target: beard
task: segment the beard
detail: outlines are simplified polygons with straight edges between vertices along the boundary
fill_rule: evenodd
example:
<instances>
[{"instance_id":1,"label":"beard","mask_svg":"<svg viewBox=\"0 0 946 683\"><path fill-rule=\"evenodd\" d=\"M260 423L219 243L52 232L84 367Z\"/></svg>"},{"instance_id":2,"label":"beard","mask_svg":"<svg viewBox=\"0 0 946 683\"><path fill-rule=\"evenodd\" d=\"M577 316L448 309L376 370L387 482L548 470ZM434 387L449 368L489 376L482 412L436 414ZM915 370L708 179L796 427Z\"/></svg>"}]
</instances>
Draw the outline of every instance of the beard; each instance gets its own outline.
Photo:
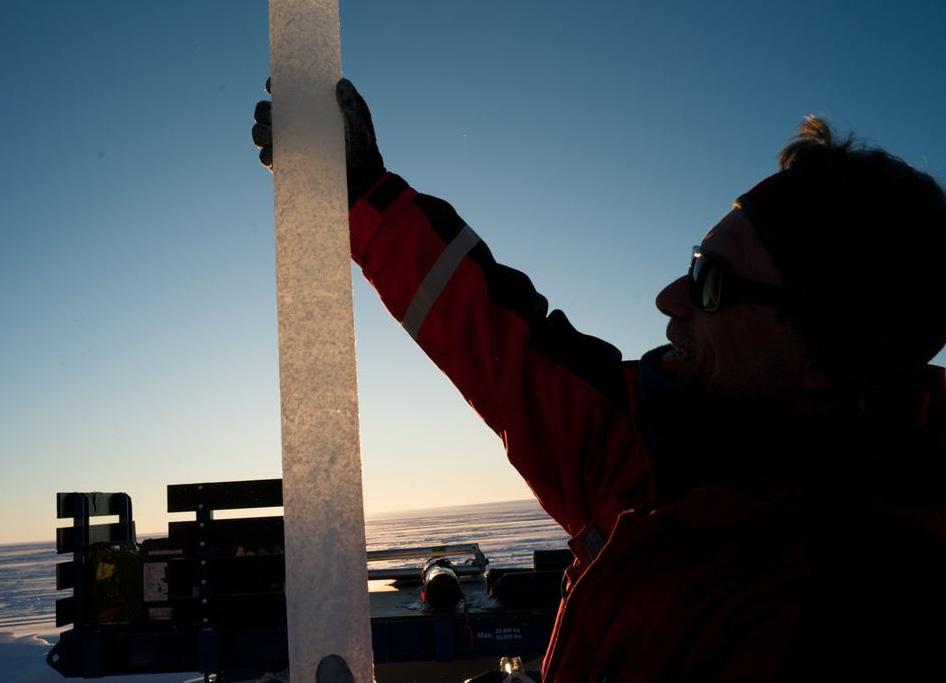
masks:
<instances>
[{"instance_id":1,"label":"beard","mask_svg":"<svg viewBox=\"0 0 946 683\"><path fill-rule=\"evenodd\" d=\"M666 504L696 487L714 485L738 488L751 497L769 498L788 488L804 485L844 452L856 429L848 420L817 415L798 414L791 401L779 398L734 396L707 385L698 377L667 376L662 363L667 347L660 347L644 355L640 364L639 387L642 429L654 458L659 504Z\"/></svg>"}]
</instances>

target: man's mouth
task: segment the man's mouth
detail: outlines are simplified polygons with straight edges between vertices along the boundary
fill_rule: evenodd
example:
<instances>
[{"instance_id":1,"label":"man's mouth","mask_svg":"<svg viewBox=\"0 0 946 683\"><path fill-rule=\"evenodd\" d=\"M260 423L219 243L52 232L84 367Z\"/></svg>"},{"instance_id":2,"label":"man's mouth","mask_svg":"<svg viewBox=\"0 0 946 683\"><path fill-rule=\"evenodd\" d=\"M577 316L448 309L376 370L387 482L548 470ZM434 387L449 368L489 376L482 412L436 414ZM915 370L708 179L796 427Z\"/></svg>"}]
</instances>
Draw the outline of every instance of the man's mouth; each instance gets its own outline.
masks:
<instances>
[{"instance_id":1,"label":"man's mouth","mask_svg":"<svg viewBox=\"0 0 946 683\"><path fill-rule=\"evenodd\" d=\"M666 337L670 345L670 349L664 353L664 358L666 362L676 364L690 359L695 356L695 345L688 341L687 335L681 335L679 327L672 319L668 325Z\"/></svg>"},{"instance_id":2,"label":"man's mouth","mask_svg":"<svg viewBox=\"0 0 946 683\"><path fill-rule=\"evenodd\" d=\"M688 358L693 356L693 345L688 343L681 342L678 335L672 330L668 329L667 339L671 346L671 353L672 353L681 358Z\"/></svg>"}]
</instances>

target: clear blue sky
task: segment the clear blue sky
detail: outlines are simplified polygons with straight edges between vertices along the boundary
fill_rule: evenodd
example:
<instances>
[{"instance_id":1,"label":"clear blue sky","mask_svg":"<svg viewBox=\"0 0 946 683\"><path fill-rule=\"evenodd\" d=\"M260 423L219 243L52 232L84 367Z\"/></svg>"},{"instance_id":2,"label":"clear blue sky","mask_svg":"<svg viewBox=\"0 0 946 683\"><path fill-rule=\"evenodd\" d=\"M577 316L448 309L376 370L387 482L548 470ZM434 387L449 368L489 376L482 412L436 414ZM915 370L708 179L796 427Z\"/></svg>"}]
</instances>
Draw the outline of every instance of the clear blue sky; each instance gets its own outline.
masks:
<instances>
[{"instance_id":1,"label":"clear blue sky","mask_svg":"<svg viewBox=\"0 0 946 683\"><path fill-rule=\"evenodd\" d=\"M6 0L0 27L4 152L0 177L0 542L51 537L56 490L126 490L134 496L140 530L162 530L166 483L280 476L280 463L271 177L258 167L249 136L252 109L268 73L268 8L263 0L143 3ZM663 341L664 319L652 306L656 291L685 270L691 245L728 210L732 198L774 169L776 154L805 113L821 113L843 130L853 129L943 181L946 176L946 2L418 2L342 2L343 67L371 104L386 162L421 190L450 200L504 262L529 272L539 289L583 331L606 338L632 358ZM504 460L500 444L379 305L372 291L356 277L356 311L367 512L526 497L529 492Z\"/></svg>"}]
</instances>

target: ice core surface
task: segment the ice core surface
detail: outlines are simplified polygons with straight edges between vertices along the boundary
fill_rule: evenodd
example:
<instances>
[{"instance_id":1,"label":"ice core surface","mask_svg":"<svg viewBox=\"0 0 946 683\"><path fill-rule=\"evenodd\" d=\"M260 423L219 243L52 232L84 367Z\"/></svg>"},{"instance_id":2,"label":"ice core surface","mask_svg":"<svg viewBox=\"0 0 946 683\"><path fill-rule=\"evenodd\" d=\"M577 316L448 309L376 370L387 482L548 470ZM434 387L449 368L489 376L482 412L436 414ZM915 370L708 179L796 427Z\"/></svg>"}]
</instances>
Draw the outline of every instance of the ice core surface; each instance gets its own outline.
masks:
<instances>
[{"instance_id":1,"label":"ice core surface","mask_svg":"<svg viewBox=\"0 0 946 683\"><path fill-rule=\"evenodd\" d=\"M338 0L270 0L271 73L273 98L277 289L286 559L286 587L291 681L313 681L318 661L327 654L343 655L359 683L372 681L372 658L361 481L343 123L333 93L341 73Z\"/></svg>"}]
</instances>

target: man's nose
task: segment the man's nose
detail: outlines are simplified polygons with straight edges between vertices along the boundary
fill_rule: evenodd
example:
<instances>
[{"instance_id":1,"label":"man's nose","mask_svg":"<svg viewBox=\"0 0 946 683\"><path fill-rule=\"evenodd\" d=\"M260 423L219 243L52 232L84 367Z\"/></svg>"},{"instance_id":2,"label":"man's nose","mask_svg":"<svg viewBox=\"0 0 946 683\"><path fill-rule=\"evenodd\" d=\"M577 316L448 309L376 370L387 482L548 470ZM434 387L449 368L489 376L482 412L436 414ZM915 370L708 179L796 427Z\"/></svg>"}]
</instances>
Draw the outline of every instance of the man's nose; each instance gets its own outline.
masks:
<instances>
[{"instance_id":1,"label":"man's nose","mask_svg":"<svg viewBox=\"0 0 946 683\"><path fill-rule=\"evenodd\" d=\"M679 319L686 319L692 316L693 308L689 295L686 275L682 276L669 284L657 295L655 303L658 309L669 317Z\"/></svg>"}]
</instances>

